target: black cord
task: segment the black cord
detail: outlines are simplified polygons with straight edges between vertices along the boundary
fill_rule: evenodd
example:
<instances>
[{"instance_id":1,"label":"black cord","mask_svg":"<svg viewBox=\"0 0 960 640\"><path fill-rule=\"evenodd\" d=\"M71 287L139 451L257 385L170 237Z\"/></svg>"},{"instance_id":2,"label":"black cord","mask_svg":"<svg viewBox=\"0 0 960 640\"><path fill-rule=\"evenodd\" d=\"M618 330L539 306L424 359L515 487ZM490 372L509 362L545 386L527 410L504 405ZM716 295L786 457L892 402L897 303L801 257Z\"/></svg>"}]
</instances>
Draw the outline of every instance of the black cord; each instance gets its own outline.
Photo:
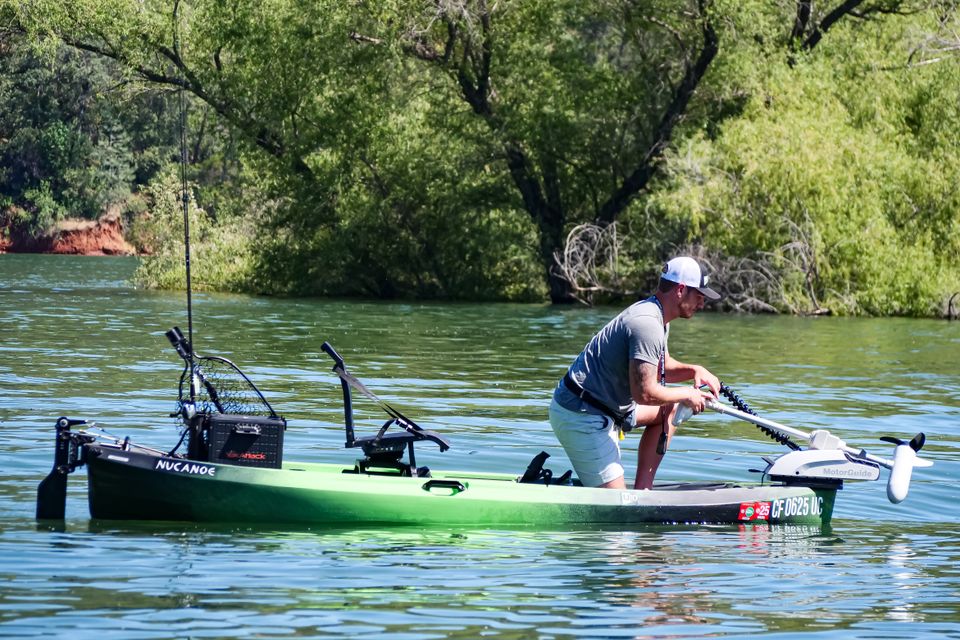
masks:
<instances>
[{"instance_id":1,"label":"black cord","mask_svg":"<svg viewBox=\"0 0 960 640\"><path fill-rule=\"evenodd\" d=\"M741 397L729 387L725 383L720 383L720 393L727 398L736 408L745 413L759 417L757 413L753 411ZM800 450L801 447L790 439L787 435L760 425L755 425L759 430L767 435L775 441L788 447L793 450Z\"/></svg>"},{"instance_id":2,"label":"black cord","mask_svg":"<svg viewBox=\"0 0 960 640\"><path fill-rule=\"evenodd\" d=\"M184 441L189 431L189 427L185 423L184 429L181 435L180 439L174 447L167 453L167 457L174 457L177 451L180 447Z\"/></svg>"}]
</instances>

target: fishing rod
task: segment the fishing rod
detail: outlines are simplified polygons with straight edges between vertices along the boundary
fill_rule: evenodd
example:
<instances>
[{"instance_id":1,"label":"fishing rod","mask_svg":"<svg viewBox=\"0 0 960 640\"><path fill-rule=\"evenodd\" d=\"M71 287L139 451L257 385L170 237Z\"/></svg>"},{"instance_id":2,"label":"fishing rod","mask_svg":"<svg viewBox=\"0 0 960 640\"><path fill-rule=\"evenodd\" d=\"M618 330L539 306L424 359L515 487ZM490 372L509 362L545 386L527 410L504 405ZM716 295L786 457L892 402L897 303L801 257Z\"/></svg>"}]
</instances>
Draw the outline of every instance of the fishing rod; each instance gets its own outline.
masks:
<instances>
[{"instance_id":1,"label":"fishing rod","mask_svg":"<svg viewBox=\"0 0 960 640\"><path fill-rule=\"evenodd\" d=\"M181 200L184 223L184 248L188 331L187 340L183 346L186 352L185 360L191 372L189 391L191 404L195 404L198 393L199 380L197 380L195 356L193 345L192 284L191 269L191 263L188 186L187 177L187 148L186 137L187 117L185 91L184 83L180 84L178 95L179 101L180 174L181 182ZM182 59L182 46L180 34L179 1L174 6L173 16L174 22L174 55Z\"/></svg>"},{"instance_id":2,"label":"fishing rod","mask_svg":"<svg viewBox=\"0 0 960 640\"><path fill-rule=\"evenodd\" d=\"M204 383L196 359L196 355L193 348L193 280L190 267L190 198L187 181L187 114L186 81L184 78L177 93L180 114L180 203L183 210L183 253L187 293L187 334L186 339L177 327L167 332L167 337L184 360L184 376L180 377L181 383L180 399L183 398L183 377L190 371L190 408L195 407L200 390L200 385ZM183 44L180 34L180 1L176 0L173 9L173 53L176 59L183 61Z\"/></svg>"}]
</instances>

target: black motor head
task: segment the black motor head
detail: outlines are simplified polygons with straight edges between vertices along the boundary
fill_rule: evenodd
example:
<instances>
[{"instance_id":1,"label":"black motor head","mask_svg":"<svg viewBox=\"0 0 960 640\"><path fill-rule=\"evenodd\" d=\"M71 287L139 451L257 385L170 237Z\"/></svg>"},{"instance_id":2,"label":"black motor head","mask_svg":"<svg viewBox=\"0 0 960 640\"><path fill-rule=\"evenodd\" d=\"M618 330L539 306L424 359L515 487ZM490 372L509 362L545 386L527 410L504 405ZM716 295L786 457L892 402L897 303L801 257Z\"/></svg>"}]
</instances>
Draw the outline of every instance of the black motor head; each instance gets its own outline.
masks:
<instances>
[{"instance_id":1,"label":"black motor head","mask_svg":"<svg viewBox=\"0 0 960 640\"><path fill-rule=\"evenodd\" d=\"M191 355L192 347L179 328L176 326L164 333L171 344L176 350L179 356L185 360L189 360Z\"/></svg>"}]
</instances>

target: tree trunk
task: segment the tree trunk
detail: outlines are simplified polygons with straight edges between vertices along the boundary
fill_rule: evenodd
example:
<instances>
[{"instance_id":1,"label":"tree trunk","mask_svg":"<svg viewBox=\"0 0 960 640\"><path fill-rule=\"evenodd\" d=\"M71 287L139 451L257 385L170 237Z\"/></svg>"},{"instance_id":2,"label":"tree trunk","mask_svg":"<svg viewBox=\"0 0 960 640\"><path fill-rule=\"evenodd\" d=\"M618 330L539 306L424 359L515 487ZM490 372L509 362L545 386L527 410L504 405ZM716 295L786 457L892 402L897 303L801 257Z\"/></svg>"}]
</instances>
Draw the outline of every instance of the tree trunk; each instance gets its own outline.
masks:
<instances>
[{"instance_id":1,"label":"tree trunk","mask_svg":"<svg viewBox=\"0 0 960 640\"><path fill-rule=\"evenodd\" d=\"M555 255L563 250L565 215L559 199L559 192L548 188L548 192L553 193L554 197L544 197L544 191L536 177L530 161L520 145L514 142L506 142L504 149L511 176L523 199L524 207L537 227L540 241L540 256L549 290L551 303L569 303L574 301L570 283L560 276L555 267ZM552 182L548 175L544 182Z\"/></svg>"}]
</instances>

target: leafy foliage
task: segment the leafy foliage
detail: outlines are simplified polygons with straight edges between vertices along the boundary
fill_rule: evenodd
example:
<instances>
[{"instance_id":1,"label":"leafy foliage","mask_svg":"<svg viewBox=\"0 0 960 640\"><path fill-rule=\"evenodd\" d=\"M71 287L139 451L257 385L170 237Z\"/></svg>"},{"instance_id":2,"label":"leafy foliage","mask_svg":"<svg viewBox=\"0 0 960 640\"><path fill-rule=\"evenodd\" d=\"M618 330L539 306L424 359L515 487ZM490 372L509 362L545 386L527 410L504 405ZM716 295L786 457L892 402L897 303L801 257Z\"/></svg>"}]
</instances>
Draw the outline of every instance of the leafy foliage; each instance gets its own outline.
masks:
<instances>
[{"instance_id":1,"label":"leafy foliage","mask_svg":"<svg viewBox=\"0 0 960 640\"><path fill-rule=\"evenodd\" d=\"M144 246L151 246L152 254L142 260L135 277L139 285L149 288L181 288L186 279L184 217L180 177L172 170L158 174L144 194L151 204L149 213L137 218L132 232ZM256 230L249 225L249 219L237 217L218 224L204 211L196 206L196 201L188 195L191 253L191 282L199 290L247 290L254 264L251 249Z\"/></svg>"},{"instance_id":2,"label":"leafy foliage","mask_svg":"<svg viewBox=\"0 0 960 640\"><path fill-rule=\"evenodd\" d=\"M823 306L839 313L934 315L945 296L959 287L957 264L957 157L954 142L932 134L939 125L915 126L957 100L957 64L915 68L903 65L910 52L889 47L887 43L907 41L892 25L869 24L838 33L822 55L809 55L789 66L771 67L763 92L753 95L738 118L726 121L715 138L693 137L673 152L669 170L649 202L665 215L677 217L688 224L687 240L709 245L730 255L764 257L779 270L786 293L780 309L812 312Z\"/></svg>"},{"instance_id":3,"label":"leafy foliage","mask_svg":"<svg viewBox=\"0 0 960 640\"><path fill-rule=\"evenodd\" d=\"M0 52L0 203L27 213L17 225L22 232L39 234L64 217L95 218L102 214L108 205L124 201L154 174L161 162L152 158L169 154L170 132L163 127L164 100L142 94L132 94L122 88L121 76L116 66L106 59L61 45L40 55L19 38L7 38ZM160 125L154 128L142 127L145 121Z\"/></svg>"},{"instance_id":4,"label":"leafy foliage","mask_svg":"<svg viewBox=\"0 0 960 640\"><path fill-rule=\"evenodd\" d=\"M958 210L960 67L950 48L958 11L951 3L929 0L870 0L828 3L751 0L528 0L418 0L411 2L176 1L80 0L69 2L0 0L0 15L35 48L4 47L2 59L9 69L28 69L27 80L0 79L0 113L3 197L38 227L69 213L92 215L107 202L126 198L148 212L136 233L158 253L140 272L151 286L177 286L177 215L168 201L177 188L168 164L176 155L177 110L168 89L183 87L189 94L189 171L197 203L198 255L207 254L203 277L210 287L271 293L528 300L568 298L577 276L554 268L570 230L616 224L615 259L592 264L591 285L605 296L648 290L661 260L678 251L694 252L729 278L729 308L807 312L932 315L960 285Z\"/></svg>"}]
</instances>

